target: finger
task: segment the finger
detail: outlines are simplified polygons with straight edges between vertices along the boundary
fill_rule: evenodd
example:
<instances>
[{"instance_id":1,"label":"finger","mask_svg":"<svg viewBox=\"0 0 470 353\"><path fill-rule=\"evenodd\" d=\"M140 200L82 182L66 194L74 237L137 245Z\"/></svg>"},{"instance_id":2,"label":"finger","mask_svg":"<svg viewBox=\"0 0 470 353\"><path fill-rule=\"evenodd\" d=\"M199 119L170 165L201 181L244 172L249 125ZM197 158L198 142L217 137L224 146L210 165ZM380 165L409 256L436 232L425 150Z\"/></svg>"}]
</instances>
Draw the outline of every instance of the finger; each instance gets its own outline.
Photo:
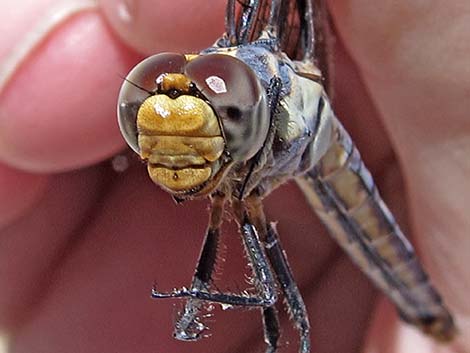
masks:
<instances>
[{"instance_id":1,"label":"finger","mask_svg":"<svg viewBox=\"0 0 470 353\"><path fill-rule=\"evenodd\" d=\"M124 75L136 60L136 56L129 54L127 49L114 38L97 11L87 9L65 18L63 22L52 22L51 27L42 32L43 38L30 48L23 60L17 65L10 80L0 93L0 159L9 164L25 170L47 172L71 169L93 163L113 154L123 146L122 139L118 130L115 117L116 97ZM26 4L18 4L27 15L31 11ZM33 32L44 25L42 23L31 28ZM50 16L57 15L61 11L43 14ZM21 27L23 23L13 23L14 26ZM0 16L8 16L3 11ZM11 21L7 17L2 21Z\"/></svg>"},{"instance_id":2,"label":"finger","mask_svg":"<svg viewBox=\"0 0 470 353\"><path fill-rule=\"evenodd\" d=\"M376 292L370 282L345 255L339 257L337 262L332 265L319 283L312 283L313 291L309 293L307 301L312 319L312 339L316 346L316 352L359 352L363 343L364 334L366 330L376 296Z\"/></svg>"},{"instance_id":3,"label":"finger","mask_svg":"<svg viewBox=\"0 0 470 353\"><path fill-rule=\"evenodd\" d=\"M450 134L462 132L462 128L469 129L467 108L464 104L470 84L470 73L466 59L470 51L468 14L470 10L469 2L453 1L450 5L444 2L438 6L433 2L383 1L379 5L369 0L349 0L342 2L332 1L330 5L335 18L336 25L344 43L360 67L369 89L383 116L397 148L401 150L414 143L419 144L439 141Z\"/></svg>"},{"instance_id":4,"label":"finger","mask_svg":"<svg viewBox=\"0 0 470 353\"><path fill-rule=\"evenodd\" d=\"M213 338L192 344L175 340L172 336L174 321L179 302L168 300L150 300L150 289L156 280L163 291L189 283L203 238L207 217L205 205L197 202L179 207L165 194L149 181L147 175L141 170L133 170L118 178L107 199L102 199L88 226L86 234L81 234L80 241L69 247L63 262L57 265L55 280L35 315L16 332L12 346L18 351L31 351L63 352L70 348L70 342L78 342L87 353L112 351L117 345L123 351L134 351L137 346L141 352L155 351L156 347L164 347L165 352L223 352L241 338L244 333L258 327L259 321L231 320L238 315L230 311L224 314L217 309L217 319L208 322ZM227 328L231 329L231 334L227 336Z\"/></svg>"},{"instance_id":5,"label":"finger","mask_svg":"<svg viewBox=\"0 0 470 353\"><path fill-rule=\"evenodd\" d=\"M469 282L461 279L470 277L467 255L470 250L470 241L468 237L470 230L467 213L470 188L467 183L470 172L470 165L466 162L470 145L470 126L468 122L468 92L470 88L470 75L466 59L470 54L469 26L468 15L470 8L468 2L458 1L437 5L432 2L385 1L378 4L364 0L350 0L346 2L330 2L339 32L360 68L366 84L380 112L403 167L406 185L408 186L412 226L417 235L416 242L420 254L433 280L444 296L448 304L457 313L457 320L465 336L469 336L470 303L466 294L470 289Z\"/></svg>"},{"instance_id":6,"label":"finger","mask_svg":"<svg viewBox=\"0 0 470 353\"><path fill-rule=\"evenodd\" d=\"M79 239L77 231L83 229L93 216L89 211L97 202L101 189L103 180L99 176L99 170L95 169L49 177L40 198L35 201L34 207L0 231L0 266L2 270L0 276L0 286L2 293L0 300L0 331L10 333L12 329L20 326L33 316L40 304L47 294L51 279L58 268L68 247L75 241ZM13 170L9 176L16 177L20 180L27 180L31 177ZM21 194L12 198L14 204L17 198L22 198ZM12 190L16 184L9 180Z\"/></svg>"},{"instance_id":7,"label":"finger","mask_svg":"<svg viewBox=\"0 0 470 353\"><path fill-rule=\"evenodd\" d=\"M178 206L169 197L150 182L144 170L140 167L138 172L131 170L118 179L111 192L109 199L101 200L88 226L79 228L88 230L73 247L69 246L63 262L57 264L54 285L49 288L39 311L15 335L14 345L18 351L28 351L46 341L50 352L63 351L72 341L85 343L88 353L108 351L117 345L128 351L138 345L142 351L151 351L158 347L164 347L169 352L206 352L210 350L217 352L230 352L254 332L258 332L261 338L261 319L257 310L238 310L222 312L217 305L214 317L203 321L209 326L212 337L190 345L174 340L172 335L175 313L181 307L173 301L153 301L149 299L151 285L156 281L163 291L188 284L193 273L207 223L206 204L194 202ZM325 268L320 261L327 258L332 243L326 238L321 238L314 227L315 221L305 217L305 204L300 206L294 191L284 190L291 195L285 202L295 213L292 218L292 230L285 223L278 228L285 233L285 242L295 250L291 256L298 278L306 283L311 278L307 272L314 268L317 275ZM223 289L237 290L237 284L243 288L245 284L243 274L249 273L238 236L232 233L226 234L225 226L223 243L229 245L228 251L222 251L220 262L227 261L222 273L223 278L218 285ZM277 200L273 198L272 212L278 216L279 211L284 214L282 221L288 220L288 215L279 208ZM46 339L48 332L55 333ZM308 262L306 267L301 262Z\"/></svg>"},{"instance_id":8,"label":"finger","mask_svg":"<svg viewBox=\"0 0 470 353\"><path fill-rule=\"evenodd\" d=\"M124 1L100 0L100 5L109 22L121 39L130 46L142 53L151 54L162 51L193 52L207 47L211 44L223 33L225 1L221 0L207 2L187 0L181 0L176 2L160 1L130 0Z\"/></svg>"},{"instance_id":9,"label":"finger","mask_svg":"<svg viewBox=\"0 0 470 353\"><path fill-rule=\"evenodd\" d=\"M468 337L460 335L452 342L448 344L440 344L431 340L414 327L401 321L392 305L387 301L383 299L378 303L377 309L372 320L365 348L363 353L397 353L406 352L429 353L435 352L444 353L462 353L468 351Z\"/></svg>"},{"instance_id":10,"label":"finger","mask_svg":"<svg viewBox=\"0 0 470 353\"><path fill-rule=\"evenodd\" d=\"M356 144L366 165L370 169L379 185L382 181L380 177L387 164L393 159L393 153L389 139L386 133L378 112L363 81L358 67L345 48L341 38L337 38L336 41L334 56L335 68L335 79L333 103L335 113L344 125Z\"/></svg>"},{"instance_id":11,"label":"finger","mask_svg":"<svg viewBox=\"0 0 470 353\"><path fill-rule=\"evenodd\" d=\"M27 173L23 172L0 163L0 230L28 211L44 194L48 179L46 176Z\"/></svg>"}]
</instances>

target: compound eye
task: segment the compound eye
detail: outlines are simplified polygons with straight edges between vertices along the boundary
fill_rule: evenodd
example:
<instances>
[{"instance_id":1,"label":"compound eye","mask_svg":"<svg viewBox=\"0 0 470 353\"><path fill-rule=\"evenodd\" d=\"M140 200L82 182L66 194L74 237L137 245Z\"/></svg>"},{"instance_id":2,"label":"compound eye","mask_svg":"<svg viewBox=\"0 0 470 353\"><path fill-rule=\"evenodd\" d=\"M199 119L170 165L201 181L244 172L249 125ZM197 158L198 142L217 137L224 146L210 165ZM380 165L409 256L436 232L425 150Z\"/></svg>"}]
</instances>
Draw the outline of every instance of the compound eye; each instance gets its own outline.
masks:
<instances>
[{"instance_id":1,"label":"compound eye","mask_svg":"<svg viewBox=\"0 0 470 353\"><path fill-rule=\"evenodd\" d=\"M269 126L269 118L266 103L265 91L253 70L241 60L227 55L219 54L201 55L188 63L185 68L184 73L197 87L208 100L218 115L222 125L227 149L234 160L246 160L252 157L261 147L265 139Z\"/></svg>"},{"instance_id":2,"label":"compound eye","mask_svg":"<svg viewBox=\"0 0 470 353\"><path fill-rule=\"evenodd\" d=\"M118 120L120 129L123 136L128 144L134 151L138 153L139 149L137 141L137 127L136 125L137 113L143 101L156 92L159 83L163 76L169 73L182 73L186 62L185 55L174 53L162 53L147 58L135 66L127 76L121 87L118 102Z\"/></svg>"}]
</instances>

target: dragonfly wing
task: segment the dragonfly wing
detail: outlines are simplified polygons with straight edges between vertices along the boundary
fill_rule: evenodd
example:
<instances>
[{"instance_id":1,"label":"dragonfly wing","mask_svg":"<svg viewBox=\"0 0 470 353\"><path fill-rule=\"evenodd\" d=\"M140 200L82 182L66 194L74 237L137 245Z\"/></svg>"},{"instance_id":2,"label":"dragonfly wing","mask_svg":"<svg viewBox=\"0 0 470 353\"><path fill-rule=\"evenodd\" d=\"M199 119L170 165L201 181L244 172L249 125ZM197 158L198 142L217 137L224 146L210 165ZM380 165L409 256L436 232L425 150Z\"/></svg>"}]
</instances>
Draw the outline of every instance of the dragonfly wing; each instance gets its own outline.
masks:
<instances>
[{"instance_id":1,"label":"dragonfly wing","mask_svg":"<svg viewBox=\"0 0 470 353\"><path fill-rule=\"evenodd\" d=\"M314 1L313 8L314 38L314 61L316 66L320 69L322 76L322 84L329 97L330 101L334 101L334 92L333 88L334 76L334 47L335 37L331 17L327 9L327 6L324 0L320 0L318 1Z\"/></svg>"}]
</instances>

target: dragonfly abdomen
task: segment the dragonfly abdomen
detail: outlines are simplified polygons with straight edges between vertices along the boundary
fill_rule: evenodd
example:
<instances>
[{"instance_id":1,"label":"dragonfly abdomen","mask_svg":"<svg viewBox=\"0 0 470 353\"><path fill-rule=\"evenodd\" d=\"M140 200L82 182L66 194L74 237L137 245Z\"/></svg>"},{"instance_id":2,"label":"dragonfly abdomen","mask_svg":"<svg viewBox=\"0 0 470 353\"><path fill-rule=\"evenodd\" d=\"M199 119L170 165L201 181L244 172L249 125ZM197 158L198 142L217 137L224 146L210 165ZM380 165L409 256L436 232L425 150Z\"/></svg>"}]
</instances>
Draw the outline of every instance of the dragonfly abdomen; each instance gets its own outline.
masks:
<instances>
[{"instance_id":1,"label":"dragonfly abdomen","mask_svg":"<svg viewBox=\"0 0 470 353\"><path fill-rule=\"evenodd\" d=\"M338 120L333 118L334 136L329 148L317 165L297 180L308 201L335 239L351 258L395 304L403 319L418 326L424 331L441 340L449 340L454 335L455 327L451 316L442 303L440 296L430 283L424 270L417 259L412 246L404 236L394 218L381 198L371 176L349 136Z\"/></svg>"}]
</instances>

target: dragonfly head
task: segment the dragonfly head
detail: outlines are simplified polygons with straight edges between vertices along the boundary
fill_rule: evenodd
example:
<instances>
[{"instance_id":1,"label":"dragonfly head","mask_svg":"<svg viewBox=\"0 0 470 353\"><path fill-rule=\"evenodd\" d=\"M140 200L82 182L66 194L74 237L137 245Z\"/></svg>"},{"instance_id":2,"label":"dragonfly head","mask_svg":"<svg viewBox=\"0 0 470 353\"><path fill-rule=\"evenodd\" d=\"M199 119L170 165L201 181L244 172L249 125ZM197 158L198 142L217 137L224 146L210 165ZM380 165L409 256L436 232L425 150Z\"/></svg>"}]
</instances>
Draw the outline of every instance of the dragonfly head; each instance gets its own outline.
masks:
<instances>
[{"instance_id":1,"label":"dragonfly head","mask_svg":"<svg viewBox=\"0 0 470 353\"><path fill-rule=\"evenodd\" d=\"M148 58L140 63L128 74L121 88L118 104L118 122L126 143L147 162L149 174L152 180L166 190L178 197L192 197L207 194L214 190L234 163L247 161L257 153L264 143L269 127L269 117L264 89L255 74L248 65L233 57L221 54L197 55L186 55L171 53L161 53Z\"/></svg>"}]
</instances>

